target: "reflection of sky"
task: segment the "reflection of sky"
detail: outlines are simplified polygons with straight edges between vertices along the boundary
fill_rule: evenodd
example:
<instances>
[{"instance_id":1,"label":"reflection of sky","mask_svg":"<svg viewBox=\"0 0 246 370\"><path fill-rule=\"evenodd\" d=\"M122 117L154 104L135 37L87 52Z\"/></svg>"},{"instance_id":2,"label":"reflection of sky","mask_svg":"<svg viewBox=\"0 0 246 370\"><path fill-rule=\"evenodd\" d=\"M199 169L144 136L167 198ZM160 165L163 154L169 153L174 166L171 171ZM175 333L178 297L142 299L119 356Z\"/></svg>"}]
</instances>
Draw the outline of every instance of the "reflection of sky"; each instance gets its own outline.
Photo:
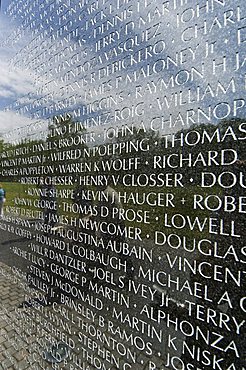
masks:
<instances>
[{"instance_id":1,"label":"reflection of sky","mask_svg":"<svg viewBox=\"0 0 246 370\"><path fill-rule=\"evenodd\" d=\"M164 10L161 0L152 1L146 9L143 4L137 10L137 1L120 9L106 7L95 10L89 6L93 2L89 1L87 6L79 7L80 1L73 0L71 8L76 7L76 12L69 11L69 7L56 5L52 10L52 23L47 23L48 15L40 19L41 10L34 7L31 11L33 25L32 32L23 29L19 24L27 19L20 11L18 17L14 11L10 20L4 12L8 7L19 3L15 1L3 1L3 10L0 21L0 70L0 132L10 130L15 127L26 125L37 120L42 120L73 109L80 109L98 99L108 96L117 101L117 105L103 108L101 110L111 113L111 124L124 124L130 121L113 122L113 110L135 105L139 102L145 102L145 122L149 123L153 117L162 116L166 119L171 115L175 118L179 112L185 116L187 110L201 108L206 109L210 104L213 108L219 101L231 103L235 99L243 98L243 68L239 71L234 71L236 51L243 58L245 47L237 44L237 29L244 26L243 22L235 21L236 6L241 6L242 18L244 9L244 0L231 2L223 7L215 4L214 11L210 7L207 15L201 9L201 17L188 21L192 10L184 12L184 23L177 27L177 14L181 14L186 9L191 7L195 10L197 3L201 5L201 1L187 1L187 5L174 9ZM115 61L123 60L126 55L137 55L137 51L150 49L159 40L163 40L163 51L133 66L115 73L111 72L99 81L99 70L103 71L106 66ZM112 27L99 37L110 34L115 41L102 49L99 53L95 51L95 41L93 34L95 27L87 27L97 13L96 24L100 29L107 19L112 21L114 14L125 15L125 20L119 23L121 27ZM200 71L204 68L204 78L200 78L198 74L194 74L194 79L189 79L185 84L179 83L173 87L169 85L167 89L159 88L182 69L190 72L194 66ZM219 81L226 87L234 76L236 91L223 94L219 88L217 96L212 96L208 88L203 100L196 102L198 85L202 96L209 83L214 92ZM160 59L165 60L169 57L175 60L177 54L179 56L182 49L184 60L182 66L178 57L179 66L175 66L170 63L170 68L164 68L158 73L153 73L151 66ZM206 36L198 30L198 37L184 43L181 38L183 31L190 26L190 34L186 30L186 35L193 34L195 24L202 25L205 20L210 31ZM133 38L140 45L135 45L131 51L128 46L125 51L116 56L111 55L113 48L128 38ZM59 20L65 28L67 24L78 33L68 42L57 33ZM216 74L212 74L212 66L213 60L220 62L225 54L227 61L227 70L223 73L222 68L217 68ZM187 99L188 90L192 103L181 105L174 102L182 89L183 99ZM215 42L214 53L206 57L204 44L208 41ZM92 64L92 69L76 75L80 65L90 60ZM225 27L223 13L227 10L230 17L230 9L234 9L234 15ZM149 40L141 41L143 33L149 28L149 38L157 31L157 35ZM83 121L90 116L95 117L101 112L96 111L78 118ZM135 86L142 86L141 95L134 95ZM162 111L158 109L157 98L164 102ZM150 91L149 86L150 82L157 87L157 91ZM139 122L144 118L134 116L131 121ZM236 112L240 116L245 116L245 108ZM122 78L118 86L114 85L117 76ZM129 32L127 36L123 35L127 22ZM89 79L91 72L95 72L95 81ZM131 21L135 21L135 28L131 32ZM75 53L80 53L81 57L76 61ZM150 66L150 76L144 76ZM140 20L146 20L152 18L145 25ZM56 35L56 40L51 40L51 34ZM34 47L27 47L32 40ZM58 74L57 70L59 64L62 68ZM38 41L40 34L44 34L43 38ZM138 80L129 83L134 77ZM129 10L123 14L124 8ZM182 128L178 125L174 130ZM102 90L97 93L100 85ZM168 100L170 107L166 106ZM65 88L70 83L70 88ZM86 50L86 56L82 55ZM106 61L110 54L110 60ZM73 63L69 63L72 57ZM144 73L140 73L141 67ZM38 45L42 46L41 51Z\"/></svg>"}]
</instances>

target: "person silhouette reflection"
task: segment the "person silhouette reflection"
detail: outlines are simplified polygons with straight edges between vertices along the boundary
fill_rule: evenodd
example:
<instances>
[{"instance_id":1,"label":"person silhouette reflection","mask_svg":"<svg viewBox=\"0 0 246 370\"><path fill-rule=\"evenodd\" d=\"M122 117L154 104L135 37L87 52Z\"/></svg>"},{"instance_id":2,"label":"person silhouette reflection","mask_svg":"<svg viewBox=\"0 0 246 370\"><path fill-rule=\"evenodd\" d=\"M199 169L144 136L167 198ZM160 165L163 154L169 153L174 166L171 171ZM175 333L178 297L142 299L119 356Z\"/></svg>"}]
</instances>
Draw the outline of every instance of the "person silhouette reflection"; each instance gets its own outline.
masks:
<instances>
[{"instance_id":1,"label":"person silhouette reflection","mask_svg":"<svg viewBox=\"0 0 246 370\"><path fill-rule=\"evenodd\" d=\"M100 234L104 245L106 248L109 244L116 243L119 245L121 243L125 243L126 241L124 230L126 226L124 220L120 215L120 211L123 207L120 201L118 192L112 187L112 178L109 174L106 181L106 177L103 177L101 184L97 186L100 193L98 204L98 222L106 222L108 225L112 223L117 226L117 230L121 230L116 235L112 235L112 233L104 232ZM120 255L122 261L126 262L127 268L125 276L125 280L132 279L134 278L133 269L133 265L131 259L122 253ZM107 247L106 249L106 253L109 253Z\"/></svg>"},{"instance_id":2,"label":"person silhouette reflection","mask_svg":"<svg viewBox=\"0 0 246 370\"><path fill-rule=\"evenodd\" d=\"M4 203L6 199L6 192L3 188L1 184L0 185L0 218L4 217L3 216L3 211Z\"/></svg>"},{"instance_id":3,"label":"person silhouette reflection","mask_svg":"<svg viewBox=\"0 0 246 370\"><path fill-rule=\"evenodd\" d=\"M40 205L43 211L44 223L49 224L52 228L57 222L57 200L55 194L55 187L52 182L51 178L46 178L44 182L40 185L41 190L40 197Z\"/></svg>"},{"instance_id":4,"label":"person silhouette reflection","mask_svg":"<svg viewBox=\"0 0 246 370\"><path fill-rule=\"evenodd\" d=\"M90 242L90 237L92 234L95 238L95 232L91 229L84 226L89 220L93 221L96 215L95 211L95 207L91 199L90 193L88 188L82 185L80 185L75 189L74 194L73 201L76 206L75 211L76 209L78 217L77 222L77 232L84 236L82 237L83 241L77 243L81 247L85 250L89 250L94 249ZM86 265L86 274L84 271L80 273L82 278L86 278L86 282L83 286L83 290L86 292L88 291L89 283L92 279L92 274L91 270L95 267L95 263L93 261L86 259L88 260L84 261ZM82 260L82 257L76 257Z\"/></svg>"}]
</instances>

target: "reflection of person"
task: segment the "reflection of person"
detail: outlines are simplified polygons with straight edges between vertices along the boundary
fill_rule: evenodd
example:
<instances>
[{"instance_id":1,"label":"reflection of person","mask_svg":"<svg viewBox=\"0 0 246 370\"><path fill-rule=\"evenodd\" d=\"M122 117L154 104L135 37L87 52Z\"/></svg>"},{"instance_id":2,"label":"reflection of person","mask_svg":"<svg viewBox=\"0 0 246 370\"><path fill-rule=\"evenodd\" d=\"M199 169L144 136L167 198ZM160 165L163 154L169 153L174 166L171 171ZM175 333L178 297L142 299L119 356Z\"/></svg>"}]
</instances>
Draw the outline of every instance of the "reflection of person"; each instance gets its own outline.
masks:
<instances>
[{"instance_id":1,"label":"reflection of person","mask_svg":"<svg viewBox=\"0 0 246 370\"><path fill-rule=\"evenodd\" d=\"M78 186L75 190L74 192L74 196L73 198L74 204L76 204L78 208L78 213L80 218L88 218L88 219L92 217L92 215L91 211L93 207L92 201L88 199L88 195L87 193L88 189L86 187L82 186Z\"/></svg>"},{"instance_id":2,"label":"reflection of person","mask_svg":"<svg viewBox=\"0 0 246 370\"><path fill-rule=\"evenodd\" d=\"M94 221L94 216L96 215L95 210L95 206L90 198L90 195L87 187L82 185L77 187L74 191L74 195L73 199L74 203L77 207L79 220L78 225L78 232L84 233L88 236L94 236L95 238L95 233L92 229L88 229L84 227L84 221L86 222L90 220ZM96 265L97 264L93 261L87 258L85 270L81 271L81 277L86 277L86 283L83 283L83 291L87 291L89 286L89 282L93 279L93 274L92 272ZM96 254L96 249L91 245L90 238L86 237L83 241L78 243L84 248L88 250L92 250L93 249ZM83 258L80 259L85 262Z\"/></svg>"},{"instance_id":3,"label":"reflection of person","mask_svg":"<svg viewBox=\"0 0 246 370\"><path fill-rule=\"evenodd\" d=\"M3 209L4 203L6 199L6 193L1 184L0 185L0 217L4 216L3 215Z\"/></svg>"},{"instance_id":4,"label":"reflection of person","mask_svg":"<svg viewBox=\"0 0 246 370\"><path fill-rule=\"evenodd\" d=\"M108 225L112 222L120 227L124 228L125 226L124 221L118 217L119 213L120 212L114 212L115 208L119 209L123 207L119 199L119 197L117 191L110 186L105 184L106 185L101 185L99 189L103 194L100 201L99 202L98 207L100 211L100 215L104 214L103 206L107 209L107 215L103 217L102 221L105 221ZM103 233L102 236L105 245L110 241L112 240L112 236L107 233ZM121 242L125 241L123 236L119 235L115 236L113 236L113 239L119 241L117 242Z\"/></svg>"},{"instance_id":5,"label":"reflection of person","mask_svg":"<svg viewBox=\"0 0 246 370\"><path fill-rule=\"evenodd\" d=\"M119 216L120 214L119 210L123 207L120 201L119 196L116 190L110 186L110 182L106 183L98 187L102 194L101 198L98 205L99 210L100 220L98 221L103 221L109 224L114 223L118 228L122 230L122 232L118 232L117 235L112 235L112 233L102 233L101 236L106 247L110 242L115 242L118 244L126 242L125 237L123 231L125 227L125 223L123 219ZM133 267L131 259L126 257L125 255L121 255L121 259L127 261L127 269L125 279L133 279ZM102 219L101 215L105 213L106 208L106 215ZM118 212L115 210L118 209Z\"/></svg>"},{"instance_id":6,"label":"reflection of person","mask_svg":"<svg viewBox=\"0 0 246 370\"><path fill-rule=\"evenodd\" d=\"M44 211L44 223L53 226L56 224L57 218L57 209L55 193L55 189L53 184L50 184L46 185L42 185L42 190L43 190L42 194L40 198L41 205Z\"/></svg>"}]
</instances>

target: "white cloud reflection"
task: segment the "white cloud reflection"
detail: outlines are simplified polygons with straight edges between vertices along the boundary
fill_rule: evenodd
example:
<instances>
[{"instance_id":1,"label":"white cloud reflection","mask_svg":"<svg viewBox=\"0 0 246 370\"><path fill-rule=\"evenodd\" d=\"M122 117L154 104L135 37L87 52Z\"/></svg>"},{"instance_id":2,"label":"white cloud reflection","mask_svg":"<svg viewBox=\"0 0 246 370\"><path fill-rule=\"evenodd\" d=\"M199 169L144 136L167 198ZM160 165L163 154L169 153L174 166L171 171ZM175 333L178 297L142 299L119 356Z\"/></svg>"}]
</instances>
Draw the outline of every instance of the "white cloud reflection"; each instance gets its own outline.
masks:
<instances>
[{"instance_id":1,"label":"white cloud reflection","mask_svg":"<svg viewBox=\"0 0 246 370\"><path fill-rule=\"evenodd\" d=\"M80 59L71 66L67 62L73 58L77 51L74 51L77 42L77 50L82 50L84 46L78 47L79 41L71 41L68 45L60 43L60 47L51 51L51 46L54 41L47 36L40 41L47 44L48 56L46 64L30 62L40 55L39 49L27 52L24 48L31 39L31 35L26 31L17 43L13 40L1 47L1 42L13 34L14 26L10 29L8 17L1 16L0 23L1 36L0 41L0 98L2 111L0 113L0 132L5 132L15 127L27 124L38 118L42 119L43 114L52 117L60 106L63 111L71 110L110 96L116 99L123 88L124 98L122 104L118 107L131 106L141 100L146 106L145 122L149 122L152 116L167 116L187 113L187 109L205 108L220 101L224 98L229 102L236 98L243 96L242 88L243 82L242 71L235 72L235 57L238 46L236 42L237 23L224 26L222 20L218 17L219 21L212 26L217 14L223 15L224 11L233 7L230 3L212 10L198 18L177 27L177 14L190 6L195 9L199 1L187 1L186 5L177 9L170 5L169 11L164 9L162 0L157 0L150 3L147 7L141 6L136 14L122 22L121 27L132 20L139 26L129 33L128 38L138 35L142 35L144 30L152 27L150 34L157 30L158 36L140 44L139 48L146 48L161 38L165 44L163 53L129 68L118 73L112 73L100 81L96 78L86 81L91 72L101 69L114 60L119 60L127 54L134 54L138 47L131 51L126 51L108 61L103 57L101 64L91 40L91 30L85 31L84 36L87 53L84 61L89 61L96 57L98 61L89 72L85 72L78 76L73 73L80 64ZM236 86L236 91L214 96L207 94L202 101L193 102L190 106L174 104L174 97L169 106L161 111L156 103L156 98L165 96L169 99L182 91L187 92L190 88L190 95L195 100L198 85L202 92L209 84L215 89L218 81L222 82L227 86L233 76L235 78ZM183 49L185 61L162 71L147 77L139 74L136 84L142 86L143 95L141 98L134 95L134 85L121 83L118 89L114 85L115 76L122 75L122 82L129 76L157 60L169 57L175 59L176 53L180 53ZM157 85L162 80L167 81L182 69L189 71L194 67L201 71L203 64L205 73L203 78L199 78L196 74L184 84L179 84L151 93L144 88L150 80ZM181 35L185 28L194 26L196 22L203 24L204 19L211 28L210 33L204 35L201 31L189 42L181 41ZM212 60L221 61L223 54L227 56L227 72L218 67L216 75L211 72ZM206 57L205 52L206 40L215 41L214 53ZM88 93L93 90L97 91L101 83L108 80L113 87L92 94L91 99ZM69 19L74 23L74 28L80 24L72 12ZM113 43L101 51L110 52L115 46L117 50L117 43ZM74 106L66 106L68 100L71 96L76 97ZM238 6L244 7L244 2L240 0L233 3L234 10ZM134 123L140 122L143 117L133 117ZM112 15L108 14L109 9L105 9L104 14L112 20ZM58 74L55 69L59 64L62 68ZM13 68L13 60L18 62L18 67ZM15 115L16 110L22 111L22 115ZM141 17L146 20L147 24L139 21ZM61 52L60 56L55 63L55 56ZM4 106L8 106L10 111L3 111ZM153 106L150 112L149 103L153 101ZM54 106L48 113L45 108ZM78 1L74 0L71 4L78 5ZM62 41L62 37L57 37L57 42ZM64 88L70 84L72 88ZM240 114L246 114L244 109ZM24 61L30 65L25 66ZM174 130L182 128L177 126ZM129 10L132 5L130 1ZM153 26L159 23L158 27ZM62 55L63 50L67 51Z\"/></svg>"}]
</instances>

